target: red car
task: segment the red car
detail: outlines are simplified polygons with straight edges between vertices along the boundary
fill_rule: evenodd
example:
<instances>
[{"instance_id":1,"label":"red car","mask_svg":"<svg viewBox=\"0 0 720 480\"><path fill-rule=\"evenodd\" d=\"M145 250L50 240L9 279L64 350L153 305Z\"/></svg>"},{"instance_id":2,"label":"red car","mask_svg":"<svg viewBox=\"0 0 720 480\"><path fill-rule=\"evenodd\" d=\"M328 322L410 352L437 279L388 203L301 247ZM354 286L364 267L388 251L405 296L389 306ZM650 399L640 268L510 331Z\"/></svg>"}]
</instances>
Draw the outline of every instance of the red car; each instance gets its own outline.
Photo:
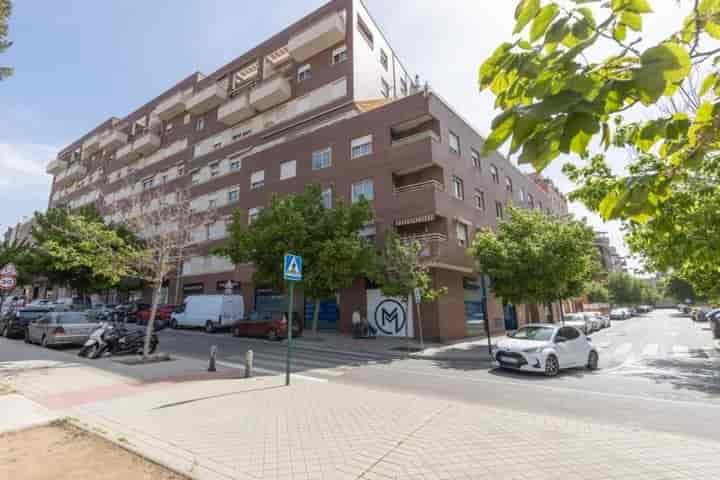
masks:
<instances>
[{"instance_id":1,"label":"red car","mask_svg":"<svg viewBox=\"0 0 720 480\"><path fill-rule=\"evenodd\" d=\"M174 305L158 305L155 320L155 326L166 326L169 322L171 318L171 314L178 307ZM149 320L152 308L152 305L143 305L136 313L137 323L140 325L146 325Z\"/></svg>"},{"instance_id":2,"label":"red car","mask_svg":"<svg viewBox=\"0 0 720 480\"><path fill-rule=\"evenodd\" d=\"M271 340L279 340L287 337L287 313L281 312L254 312L249 316L234 323L231 329L233 335L237 337L244 336L265 337ZM298 312L293 312L293 336L298 337L302 335L304 325Z\"/></svg>"}]
</instances>

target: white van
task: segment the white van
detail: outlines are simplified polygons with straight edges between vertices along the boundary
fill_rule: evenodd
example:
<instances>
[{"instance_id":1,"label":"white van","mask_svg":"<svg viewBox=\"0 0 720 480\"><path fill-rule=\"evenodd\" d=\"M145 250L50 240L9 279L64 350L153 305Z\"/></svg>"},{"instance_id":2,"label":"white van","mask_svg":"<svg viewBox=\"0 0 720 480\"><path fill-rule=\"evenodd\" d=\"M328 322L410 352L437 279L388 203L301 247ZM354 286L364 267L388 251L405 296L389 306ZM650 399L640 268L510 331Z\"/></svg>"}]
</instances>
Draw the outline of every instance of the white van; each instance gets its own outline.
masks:
<instances>
[{"instance_id":1,"label":"white van","mask_svg":"<svg viewBox=\"0 0 720 480\"><path fill-rule=\"evenodd\" d=\"M198 295L188 297L179 311L172 314L170 324L171 328L186 327L202 327L210 334L218 329L229 329L233 323L244 317L244 304L242 295Z\"/></svg>"}]
</instances>

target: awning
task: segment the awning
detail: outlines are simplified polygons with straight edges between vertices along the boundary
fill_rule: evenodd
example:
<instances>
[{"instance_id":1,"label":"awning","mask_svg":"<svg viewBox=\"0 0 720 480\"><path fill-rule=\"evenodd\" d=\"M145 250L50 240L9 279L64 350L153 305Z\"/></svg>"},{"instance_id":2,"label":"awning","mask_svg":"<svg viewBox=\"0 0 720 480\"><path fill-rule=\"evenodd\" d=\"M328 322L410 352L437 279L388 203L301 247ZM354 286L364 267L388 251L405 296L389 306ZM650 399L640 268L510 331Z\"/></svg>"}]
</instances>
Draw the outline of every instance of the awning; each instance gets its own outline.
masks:
<instances>
[{"instance_id":1,"label":"awning","mask_svg":"<svg viewBox=\"0 0 720 480\"><path fill-rule=\"evenodd\" d=\"M436 219L436 214L430 214L428 215L418 216L400 219L395 219L395 225L400 226L423 223L430 223Z\"/></svg>"}]
</instances>

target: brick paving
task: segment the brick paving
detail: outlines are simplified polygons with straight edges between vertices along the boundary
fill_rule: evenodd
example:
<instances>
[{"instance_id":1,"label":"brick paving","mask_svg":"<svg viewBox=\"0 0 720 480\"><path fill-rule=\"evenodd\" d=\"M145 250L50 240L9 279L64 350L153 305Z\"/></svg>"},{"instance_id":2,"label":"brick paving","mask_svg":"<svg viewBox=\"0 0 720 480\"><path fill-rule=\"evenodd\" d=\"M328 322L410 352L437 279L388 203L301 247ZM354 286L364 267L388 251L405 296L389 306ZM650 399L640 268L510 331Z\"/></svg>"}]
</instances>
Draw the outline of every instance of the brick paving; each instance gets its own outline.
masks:
<instances>
[{"instance_id":1,"label":"brick paving","mask_svg":"<svg viewBox=\"0 0 720 480\"><path fill-rule=\"evenodd\" d=\"M696 480L720 478L720 443L682 436L556 416L533 414L414 395L386 392L334 383L321 383L297 380L291 388L282 387L282 377L262 377L249 380L217 380L132 387L129 391L125 379L85 367L19 374L13 384L20 392L85 426L157 461L198 479L268 479L327 480L348 479L475 479ZM107 400L107 392L117 387L118 397Z\"/></svg>"}]
</instances>

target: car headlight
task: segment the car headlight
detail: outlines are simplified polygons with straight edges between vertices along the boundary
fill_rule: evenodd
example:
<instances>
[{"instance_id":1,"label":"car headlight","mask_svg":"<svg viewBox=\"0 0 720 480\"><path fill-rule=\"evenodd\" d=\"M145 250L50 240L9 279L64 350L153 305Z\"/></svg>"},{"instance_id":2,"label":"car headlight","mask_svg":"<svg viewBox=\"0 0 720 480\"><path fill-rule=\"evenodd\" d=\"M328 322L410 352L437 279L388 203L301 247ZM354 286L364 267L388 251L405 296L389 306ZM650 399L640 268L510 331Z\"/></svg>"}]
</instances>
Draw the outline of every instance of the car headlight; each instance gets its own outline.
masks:
<instances>
[{"instance_id":1,"label":"car headlight","mask_svg":"<svg viewBox=\"0 0 720 480\"><path fill-rule=\"evenodd\" d=\"M535 347L531 348L522 350L523 353L538 353L542 352L543 348L544 347Z\"/></svg>"}]
</instances>

